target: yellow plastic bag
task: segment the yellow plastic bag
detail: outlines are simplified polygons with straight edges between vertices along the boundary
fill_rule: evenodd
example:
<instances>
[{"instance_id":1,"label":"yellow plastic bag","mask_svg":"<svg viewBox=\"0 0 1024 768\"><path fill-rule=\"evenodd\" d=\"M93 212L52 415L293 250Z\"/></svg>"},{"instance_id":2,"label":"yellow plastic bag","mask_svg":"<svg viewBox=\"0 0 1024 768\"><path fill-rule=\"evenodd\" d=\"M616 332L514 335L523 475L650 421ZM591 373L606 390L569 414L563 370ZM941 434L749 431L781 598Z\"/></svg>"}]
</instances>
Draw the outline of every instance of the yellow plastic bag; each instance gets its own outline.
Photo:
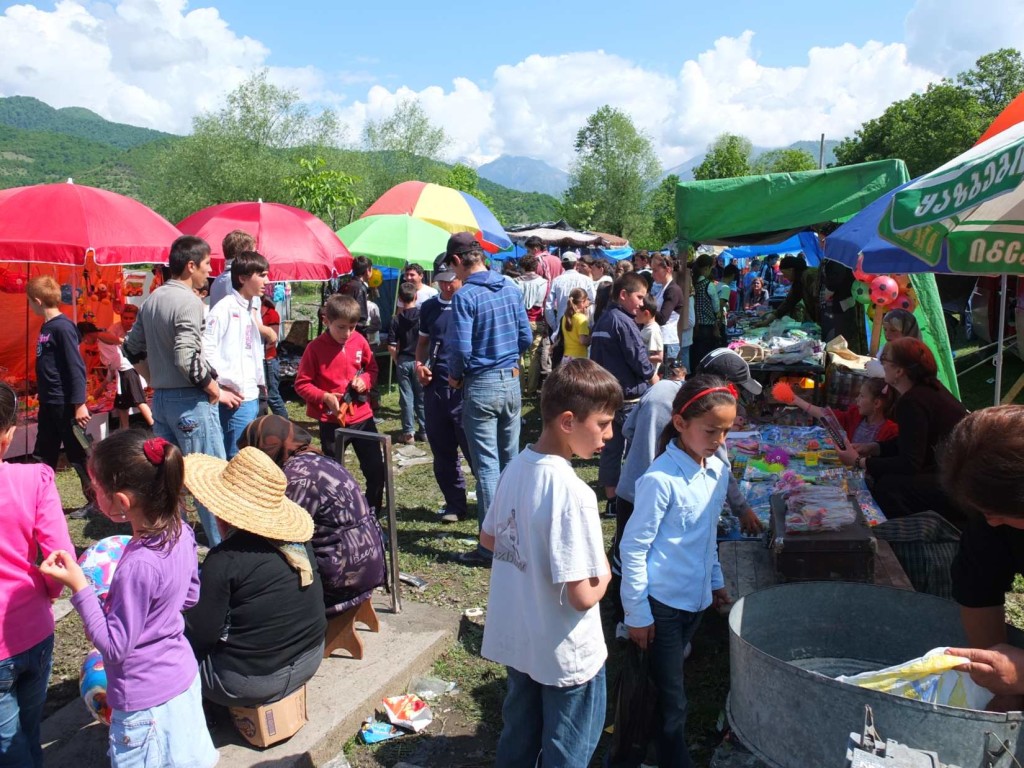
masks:
<instances>
[{"instance_id":1,"label":"yellow plastic bag","mask_svg":"<svg viewBox=\"0 0 1024 768\"><path fill-rule=\"evenodd\" d=\"M921 657L887 668L851 676L838 676L838 681L929 703L968 709L983 710L993 696L991 692L975 683L966 672L955 671L955 667L969 662L967 658L947 655L944 648L935 648Z\"/></svg>"}]
</instances>

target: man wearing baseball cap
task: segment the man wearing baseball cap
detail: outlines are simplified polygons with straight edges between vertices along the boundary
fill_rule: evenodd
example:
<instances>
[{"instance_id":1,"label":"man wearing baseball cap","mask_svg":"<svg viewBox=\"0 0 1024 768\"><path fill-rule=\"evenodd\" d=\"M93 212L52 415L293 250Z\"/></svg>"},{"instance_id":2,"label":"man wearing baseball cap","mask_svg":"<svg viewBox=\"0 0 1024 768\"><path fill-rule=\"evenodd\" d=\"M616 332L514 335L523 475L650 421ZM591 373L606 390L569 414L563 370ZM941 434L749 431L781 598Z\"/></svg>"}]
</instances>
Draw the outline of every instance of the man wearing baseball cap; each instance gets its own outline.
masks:
<instances>
[{"instance_id":1,"label":"man wearing baseball cap","mask_svg":"<svg viewBox=\"0 0 1024 768\"><path fill-rule=\"evenodd\" d=\"M494 494L500 473L518 452L521 415L521 396L519 358L532 344L532 333L519 289L501 275L488 269L482 247L471 233L452 234L447 246L445 263L461 279L463 286L452 298L452 317L444 339L445 348L449 351L449 385L463 392L462 422L477 483L477 516L481 526ZM476 549L463 554L459 559L463 564L489 567L494 554L479 543Z\"/></svg>"}]
</instances>

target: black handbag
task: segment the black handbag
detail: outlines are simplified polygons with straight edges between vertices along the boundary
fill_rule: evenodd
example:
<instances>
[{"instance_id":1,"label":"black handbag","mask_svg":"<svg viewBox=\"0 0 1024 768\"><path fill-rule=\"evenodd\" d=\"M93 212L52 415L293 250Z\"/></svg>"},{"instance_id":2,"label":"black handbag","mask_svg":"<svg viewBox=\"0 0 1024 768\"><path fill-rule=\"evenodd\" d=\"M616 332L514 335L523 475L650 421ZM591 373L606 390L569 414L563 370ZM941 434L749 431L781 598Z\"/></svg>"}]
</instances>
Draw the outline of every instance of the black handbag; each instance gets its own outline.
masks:
<instances>
[{"instance_id":1,"label":"black handbag","mask_svg":"<svg viewBox=\"0 0 1024 768\"><path fill-rule=\"evenodd\" d=\"M614 729L607 764L612 768L634 768L644 762L649 742L655 737L657 702L657 689L650 675L649 652L640 649L634 642L629 642L616 688Z\"/></svg>"}]
</instances>

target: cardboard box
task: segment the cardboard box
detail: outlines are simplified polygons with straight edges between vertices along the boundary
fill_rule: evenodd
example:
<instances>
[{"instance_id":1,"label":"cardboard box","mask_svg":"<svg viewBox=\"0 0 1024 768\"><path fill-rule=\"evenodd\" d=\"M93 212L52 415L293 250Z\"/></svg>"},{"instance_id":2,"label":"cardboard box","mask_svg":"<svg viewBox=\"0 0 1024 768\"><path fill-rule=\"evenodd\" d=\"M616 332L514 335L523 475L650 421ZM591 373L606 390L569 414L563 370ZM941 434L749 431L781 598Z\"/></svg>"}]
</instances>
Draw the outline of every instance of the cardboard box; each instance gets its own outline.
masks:
<instances>
[{"instance_id":1,"label":"cardboard box","mask_svg":"<svg viewBox=\"0 0 1024 768\"><path fill-rule=\"evenodd\" d=\"M247 741L257 747L267 747L289 738L299 731L307 721L306 700L306 687L303 686L295 692L281 700L254 708L233 707L229 710L236 728Z\"/></svg>"}]
</instances>

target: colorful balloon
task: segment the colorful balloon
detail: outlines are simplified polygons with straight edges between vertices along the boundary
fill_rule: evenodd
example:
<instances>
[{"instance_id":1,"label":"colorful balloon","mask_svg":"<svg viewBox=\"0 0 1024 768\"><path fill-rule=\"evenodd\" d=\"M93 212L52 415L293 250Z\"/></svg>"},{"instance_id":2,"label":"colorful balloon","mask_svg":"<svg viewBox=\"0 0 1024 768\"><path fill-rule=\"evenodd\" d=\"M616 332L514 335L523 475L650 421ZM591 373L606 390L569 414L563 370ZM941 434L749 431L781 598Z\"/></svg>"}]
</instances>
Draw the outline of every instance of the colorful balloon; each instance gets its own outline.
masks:
<instances>
[{"instance_id":1,"label":"colorful balloon","mask_svg":"<svg viewBox=\"0 0 1024 768\"><path fill-rule=\"evenodd\" d=\"M896 282L901 293L905 293L911 286L911 280L909 275L894 275L893 278Z\"/></svg>"},{"instance_id":2,"label":"colorful balloon","mask_svg":"<svg viewBox=\"0 0 1024 768\"><path fill-rule=\"evenodd\" d=\"M98 722L109 726L111 721L111 709L107 702L107 678L103 660L98 650L92 648L82 665L80 675L80 694L89 711Z\"/></svg>"},{"instance_id":3,"label":"colorful balloon","mask_svg":"<svg viewBox=\"0 0 1024 768\"><path fill-rule=\"evenodd\" d=\"M871 303L871 286L867 283L859 280L853 283L851 290L851 295L857 302L865 305Z\"/></svg>"},{"instance_id":4,"label":"colorful balloon","mask_svg":"<svg viewBox=\"0 0 1024 768\"><path fill-rule=\"evenodd\" d=\"M84 551L78 561L87 579L96 591L101 603L105 607L105 603L116 568L126 546L131 541L131 536L119 535L102 539Z\"/></svg>"},{"instance_id":5,"label":"colorful balloon","mask_svg":"<svg viewBox=\"0 0 1024 768\"><path fill-rule=\"evenodd\" d=\"M901 309L912 313L917 307L917 300L914 295L907 293L901 293L893 304L888 308L893 309Z\"/></svg>"},{"instance_id":6,"label":"colorful balloon","mask_svg":"<svg viewBox=\"0 0 1024 768\"><path fill-rule=\"evenodd\" d=\"M900 291L896 282L892 277L885 275L880 275L871 282L870 291L870 298L872 303L880 307L887 307L893 303L899 295Z\"/></svg>"}]
</instances>

